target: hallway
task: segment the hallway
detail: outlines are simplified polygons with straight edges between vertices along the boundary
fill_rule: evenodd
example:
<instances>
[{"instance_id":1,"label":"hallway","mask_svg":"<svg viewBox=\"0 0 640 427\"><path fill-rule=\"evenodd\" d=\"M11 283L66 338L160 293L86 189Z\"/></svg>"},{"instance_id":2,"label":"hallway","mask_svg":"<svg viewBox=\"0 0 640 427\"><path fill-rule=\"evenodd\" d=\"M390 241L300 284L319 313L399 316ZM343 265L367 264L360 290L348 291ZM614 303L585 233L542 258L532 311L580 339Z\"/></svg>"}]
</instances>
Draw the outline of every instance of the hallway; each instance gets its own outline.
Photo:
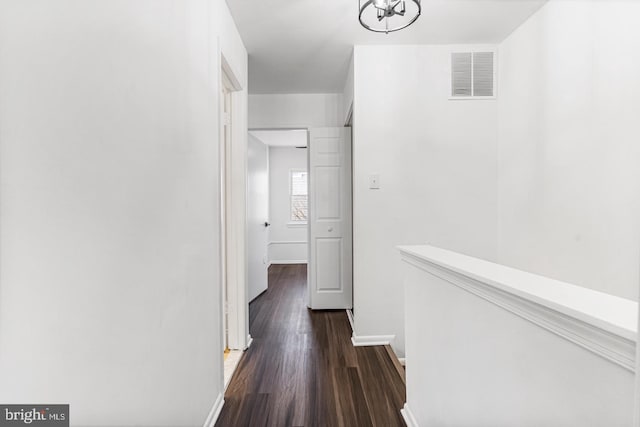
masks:
<instances>
[{"instance_id":1,"label":"hallway","mask_svg":"<svg viewBox=\"0 0 640 427\"><path fill-rule=\"evenodd\" d=\"M354 347L350 341L351 331L345 311L309 311L306 306L306 265L272 265L269 270L269 289L250 304L250 331L254 341L241 361L225 394L225 404L215 426L404 426L400 411L405 400L405 386L397 368L388 356L386 347Z\"/></svg>"}]
</instances>

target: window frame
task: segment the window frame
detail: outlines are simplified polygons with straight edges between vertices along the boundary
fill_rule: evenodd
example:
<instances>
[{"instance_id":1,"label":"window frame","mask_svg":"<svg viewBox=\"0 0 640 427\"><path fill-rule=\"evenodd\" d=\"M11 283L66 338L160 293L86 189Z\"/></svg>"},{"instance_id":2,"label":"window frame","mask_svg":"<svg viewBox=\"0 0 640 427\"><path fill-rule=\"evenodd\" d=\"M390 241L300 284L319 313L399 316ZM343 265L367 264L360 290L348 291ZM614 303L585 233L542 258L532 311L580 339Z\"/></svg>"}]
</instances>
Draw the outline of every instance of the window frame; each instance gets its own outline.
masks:
<instances>
[{"instance_id":1,"label":"window frame","mask_svg":"<svg viewBox=\"0 0 640 427\"><path fill-rule=\"evenodd\" d=\"M287 224L289 227L304 226L308 224L309 210L308 211L309 195L309 191L308 170L304 168L293 168L289 170L288 176L289 192L288 198L289 202L288 213L289 211L289 220ZM307 193L306 191L307 203L307 219L303 220L295 219L293 217L293 173L305 173L306 177Z\"/></svg>"}]
</instances>

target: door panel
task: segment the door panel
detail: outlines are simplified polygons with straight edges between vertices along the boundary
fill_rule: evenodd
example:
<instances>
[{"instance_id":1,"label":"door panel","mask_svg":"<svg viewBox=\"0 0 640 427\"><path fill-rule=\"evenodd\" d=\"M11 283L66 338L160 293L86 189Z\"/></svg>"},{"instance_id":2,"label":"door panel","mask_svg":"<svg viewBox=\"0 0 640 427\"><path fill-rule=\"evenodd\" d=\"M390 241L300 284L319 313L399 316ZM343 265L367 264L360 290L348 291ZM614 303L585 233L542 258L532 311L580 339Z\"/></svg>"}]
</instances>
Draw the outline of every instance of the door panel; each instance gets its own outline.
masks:
<instances>
[{"instance_id":1,"label":"door panel","mask_svg":"<svg viewBox=\"0 0 640 427\"><path fill-rule=\"evenodd\" d=\"M248 144L248 160L247 169L248 173L247 188L247 211L248 253L248 300L252 300L267 289L268 274L267 269L268 232L269 210L268 147L251 135L249 135Z\"/></svg>"},{"instance_id":2,"label":"door panel","mask_svg":"<svg viewBox=\"0 0 640 427\"><path fill-rule=\"evenodd\" d=\"M344 309L352 307L352 229L351 194L351 147L350 128L314 128L310 130L309 153L309 243L309 307L313 309Z\"/></svg>"},{"instance_id":3,"label":"door panel","mask_svg":"<svg viewBox=\"0 0 640 427\"><path fill-rule=\"evenodd\" d=\"M318 269L317 274L317 293L330 292L342 292L344 283L341 279L342 271L342 262L343 252L342 250L343 238L318 238L316 241L316 257L323 262L323 268Z\"/></svg>"},{"instance_id":4,"label":"door panel","mask_svg":"<svg viewBox=\"0 0 640 427\"><path fill-rule=\"evenodd\" d=\"M341 219L341 208L340 193L339 189L341 184L340 179L341 168L333 166L319 166L315 168L316 178L316 184L315 201L317 221L333 221Z\"/></svg>"}]
</instances>

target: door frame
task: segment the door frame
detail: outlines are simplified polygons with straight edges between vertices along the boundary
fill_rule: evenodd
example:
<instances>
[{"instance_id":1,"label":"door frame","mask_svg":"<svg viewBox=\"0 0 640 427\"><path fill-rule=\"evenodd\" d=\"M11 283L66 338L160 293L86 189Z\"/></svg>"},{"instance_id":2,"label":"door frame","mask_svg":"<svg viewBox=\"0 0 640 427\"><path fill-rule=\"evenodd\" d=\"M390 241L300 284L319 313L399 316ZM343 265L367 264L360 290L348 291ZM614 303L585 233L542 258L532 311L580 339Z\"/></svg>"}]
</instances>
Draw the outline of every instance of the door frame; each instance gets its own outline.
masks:
<instances>
[{"instance_id":1,"label":"door frame","mask_svg":"<svg viewBox=\"0 0 640 427\"><path fill-rule=\"evenodd\" d=\"M221 332L222 344L233 350L246 350L252 342L248 327L247 273L246 214L246 176L247 172L246 159L246 122L241 119L246 116L245 91L222 53L220 54L220 66L219 95L226 88L230 94L230 122L225 135L224 99L222 95L218 107L219 130L218 161L220 190L219 207L219 263Z\"/></svg>"},{"instance_id":2,"label":"door frame","mask_svg":"<svg viewBox=\"0 0 640 427\"><path fill-rule=\"evenodd\" d=\"M219 208L220 222L219 226L220 234L220 241L219 245L220 257L220 281L222 293L222 332L223 348L226 353L229 348L228 311L228 306L227 301L228 297L227 264L227 241L228 193L227 185L228 179L228 165L229 161L227 155L229 149L230 135L230 113L232 87L228 82L226 75L222 72L221 77L222 81L220 93L220 118L221 124L220 129L219 152Z\"/></svg>"},{"instance_id":3,"label":"door frame","mask_svg":"<svg viewBox=\"0 0 640 427\"><path fill-rule=\"evenodd\" d=\"M307 147L307 160L306 164L308 173L309 167L309 149L308 149L310 142L310 128L303 126L280 127L276 126L272 127L261 127L249 128L249 132L254 131L306 131ZM307 222L307 253L309 253L310 238L309 225ZM310 298L309 289L307 285L307 295L305 299L308 302ZM267 250L267 255L269 258L269 265L270 261L269 253ZM307 190L309 190L308 183L307 184ZM309 261L307 259L307 267Z\"/></svg>"}]
</instances>

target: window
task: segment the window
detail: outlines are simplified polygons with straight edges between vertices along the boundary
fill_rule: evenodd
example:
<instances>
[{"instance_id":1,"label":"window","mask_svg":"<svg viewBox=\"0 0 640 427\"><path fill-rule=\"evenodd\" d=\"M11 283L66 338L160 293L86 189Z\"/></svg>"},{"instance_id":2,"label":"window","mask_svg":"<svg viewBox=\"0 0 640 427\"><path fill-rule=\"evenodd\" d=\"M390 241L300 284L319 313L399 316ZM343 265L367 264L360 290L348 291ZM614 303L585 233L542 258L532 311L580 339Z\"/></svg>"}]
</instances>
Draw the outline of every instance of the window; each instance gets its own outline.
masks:
<instances>
[{"instance_id":1,"label":"window","mask_svg":"<svg viewBox=\"0 0 640 427\"><path fill-rule=\"evenodd\" d=\"M307 174L307 170L290 170L290 219L294 222L306 222L308 218L308 195Z\"/></svg>"}]
</instances>

